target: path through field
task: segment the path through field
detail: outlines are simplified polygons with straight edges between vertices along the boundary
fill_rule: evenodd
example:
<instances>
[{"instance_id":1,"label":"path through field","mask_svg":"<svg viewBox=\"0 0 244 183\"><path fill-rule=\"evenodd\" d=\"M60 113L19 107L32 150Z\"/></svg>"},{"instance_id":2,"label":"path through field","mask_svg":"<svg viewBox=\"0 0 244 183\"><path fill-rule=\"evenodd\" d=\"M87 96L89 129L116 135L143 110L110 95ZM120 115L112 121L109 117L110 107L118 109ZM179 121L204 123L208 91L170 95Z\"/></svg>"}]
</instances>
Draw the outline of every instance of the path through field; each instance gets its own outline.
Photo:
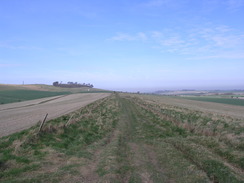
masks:
<instances>
[{"instance_id":1,"label":"path through field","mask_svg":"<svg viewBox=\"0 0 244 183\"><path fill-rule=\"evenodd\" d=\"M11 137L1 140L4 150L2 164L3 173L0 173L0 181L7 182L75 182L94 183L98 182L105 183L191 183L199 182L208 183L240 183L244 181L244 164L243 137L241 136L242 122L223 121L223 119L213 119L197 112L149 102L136 96L124 94L114 94L109 97L97 101L57 121L51 121L44 128L40 135L36 134L36 129L32 129L23 133L15 134ZM68 127L64 126L71 115L75 116Z\"/></svg>"},{"instance_id":2,"label":"path through field","mask_svg":"<svg viewBox=\"0 0 244 183\"><path fill-rule=\"evenodd\" d=\"M165 182L169 183L174 182L186 183L193 182L242 182L244 179L244 173L242 169L229 162L209 148L208 145L199 144L198 140L194 141L194 138L198 139L198 134L194 137L186 138L188 136L194 136L194 133L189 133L183 129L178 127L170 121L160 119L158 115L152 112L150 107L145 102L134 99L128 96L118 98L121 112L119 121L117 127L109 138L107 144L97 147L93 154L94 155L80 171L81 182L134 182L151 183L156 182L160 183ZM208 137L202 136L201 138L207 141Z\"/></svg>"},{"instance_id":3,"label":"path through field","mask_svg":"<svg viewBox=\"0 0 244 183\"><path fill-rule=\"evenodd\" d=\"M87 93L83 94L74 94L70 95L60 96L45 98L34 100L8 104L0 105L0 137L5 136L18 131L28 128L32 126L45 117L46 113L48 113L48 120L58 117L76 110L82 107L99 99L109 96L111 94L101 93Z\"/></svg>"}]
</instances>

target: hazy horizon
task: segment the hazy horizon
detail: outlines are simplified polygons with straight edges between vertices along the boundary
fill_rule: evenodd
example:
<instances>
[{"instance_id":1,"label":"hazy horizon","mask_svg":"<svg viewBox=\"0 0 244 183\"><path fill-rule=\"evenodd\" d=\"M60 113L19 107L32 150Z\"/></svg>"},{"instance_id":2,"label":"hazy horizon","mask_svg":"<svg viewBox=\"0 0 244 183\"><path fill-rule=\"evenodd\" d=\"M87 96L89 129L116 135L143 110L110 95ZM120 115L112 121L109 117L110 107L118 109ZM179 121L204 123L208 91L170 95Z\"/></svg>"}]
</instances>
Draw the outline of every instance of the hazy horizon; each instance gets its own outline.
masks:
<instances>
[{"instance_id":1,"label":"hazy horizon","mask_svg":"<svg viewBox=\"0 0 244 183\"><path fill-rule=\"evenodd\" d=\"M244 25L243 21L244 13L244 0L208 0L204 1L184 0L180 1L172 0L137 0L133 1L125 0L114 1L108 0L100 1L96 0L88 1L73 0L69 1L59 0L48 1L11 0L11 1L0 1L0 83L5 84L32 84L47 84L51 85L53 81L91 83L97 88L127 91L140 91L173 90L187 89L208 90L220 89L224 90L233 89L244 89Z\"/></svg>"},{"instance_id":2,"label":"hazy horizon","mask_svg":"<svg viewBox=\"0 0 244 183\"><path fill-rule=\"evenodd\" d=\"M190 87L185 86L165 87L141 87L137 88L129 87L118 88L120 87L115 88L111 87L102 87L104 88L96 87L96 86L93 88L103 89L113 91L132 92L143 92L148 93L160 91L176 91L187 90L206 91L218 91L216 90L225 91L244 90L244 87L242 86L218 86L220 87L212 86L208 86ZM43 85L41 84L48 85L53 85L50 83L11 83L13 84L7 83L0 83L0 84L13 85L20 85L18 86L27 85Z\"/></svg>"}]
</instances>

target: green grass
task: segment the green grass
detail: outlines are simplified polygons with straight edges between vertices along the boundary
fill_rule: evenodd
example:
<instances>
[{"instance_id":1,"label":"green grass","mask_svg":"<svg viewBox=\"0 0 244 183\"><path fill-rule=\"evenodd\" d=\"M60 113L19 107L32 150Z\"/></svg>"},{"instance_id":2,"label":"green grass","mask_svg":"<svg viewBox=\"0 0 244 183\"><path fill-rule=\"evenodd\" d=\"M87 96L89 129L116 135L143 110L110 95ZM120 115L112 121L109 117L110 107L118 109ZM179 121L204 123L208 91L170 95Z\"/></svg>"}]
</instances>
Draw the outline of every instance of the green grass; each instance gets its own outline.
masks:
<instances>
[{"instance_id":1,"label":"green grass","mask_svg":"<svg viewBox=\"0 0 244 183\"><path fill-rule=\"evenodd\" d=\"M53 120L49 122L51 126L47 126L46 129L44 128L43 132L35 141L31 142L30 146L36 146L36 141L39 147L41 144L50 147L54 148L56 150L66 154L70 156L72 155L80 157L84 156L86 157L90 156L88 152L82 151L82 148L102 138L107 134L114 128L116 121L116 109L112 108L106 102L102 100L98 107L93 107L94 104L91 104L81 110L75 117L78 117L77 122L68 126L68 128L63 128L57 127L57 125L64 124L68 121L69 117L68 115L63 116L59 118ZM91 115L86 114L91 110ZM86 115L80 119L78 118L83 115ZM53 126L53 130L51 127ZM51 128L52 130L48 130Z\"/></svg>"},{"instance_id":2,"label":"green grass","mask_svg":"<svg viewBox=\"0 0 244 183\"><path fill-rule=\"evenodd\" d=\"M202 113L178 107L162 105L131 97L116 94L100 100L72 113L47 122L44 126L41 134L36 134L38 125L30 129L0 139L0 181L5 182L38 182L58 182L68 180L72 182L80 181L85 183L88 179L92 182L175 182L181 183L200 182L243 182L244 177L242 172L244 159L243 151L238 149L238 145L243 144L242 128L237 120L229 122L217 116L213 118ZM74 116L69 125L65 126L71 115Z\"/></svg>"},{"instance_id":3,"label":"green grass","mask_svg":"<svg viewBox=\"0 0 244 183\"><path fill-rule=\"evenodd\" d=\"M67 88L57 87L50 85L44 85L41 84L37 85L32 85L36 87L40 90L48 91L59 92L68 92L75 93L90 92L109 92L111 91L101 89L93 88L86 87L74 88Z\"/></svg>"},{"instance_id":4,"label":"green grass","mask_svg":"<svg viewBox=\"0 0 244 183\"><path fill-rule=\"evenodd\" d=\"M190 178L189 172L182 165L190 163L191 171L198 169L199 171L199 175L204 175L214 182L240 182L241 178L237 176L235 172L230 167L226 166L226 162L243 170L243 152L237 147L243 144L243 139L238 132L243 130L243 128L237 120L230 123L221 118L219 120L216 116L212 119L211 115L205 115L201 112L192 111L177 107L161 105L161 106L156 103L147 103L141 99L134 98L135 103L136 103L143 108L138 111L141 111L141 130L137 131L141 140L145 139L148 143L158 141L157 143L164 145L160 155L162 163L166 171L169 167L168 173L175 181L178 177L179 182L190 182L196 178ZM228 139L230 134L233 134L232 138ZM153 146L160 151L159 146ZM176 166L177 162L181 164ZM184 173L184 169L187 171Z\"/></svg>"},{"instance_id":5,"label":"green grass","mask_svg":"<svg viewBox=\"0 0 244 183\"><path fill-rule=\"evenodd\" d=\"M63 116L48 122L43 128L41 133L37 135L38 125L26 130L4 137L0 138L0 181L18 182L19 178L18 175L31 174L35 175L35 171L41 167L48 164L52 165L53 158L49 159L50 154L54 153L55 159L58 155L66 159L73 158L80 159L78 158L90 159L92 155L86 148L93 143L98 141L110 134L110 133L116 125L118 113L117 109L115 106L115 100L110 98L110 99L105 98L89 105L73 113L75 122L71 122L67 127L64 127L70 117L71 114ZM60 166L55 174L51 173L49 179L47 176L46 182L60 181L60 175L67 174L76 175L78 171L76 169L83 164L75 161L75 164L67 164L61 165L64 160L55 166ZM33 180L32 178L27 176L22 182ZM48 152L50 148L52 152ZM39 175L34 176L38 177Z\"/></svg>"},{"instance_id":6,"label":"green grass","mask_svg":"<svg viewBox=\"0 0 244 183\"><path fill-rule=\"evenodd\" d=\"M69 92L54 92L44 91L26 90L7 90L5 91L0 91L0 104L4 104L8 103L19 102L29 100L37 99L41 98L50 97L61 95L63 95L72 94Z\"/></svg>"},{"instance_id":7,"label":"green grass","mask_svg":"<svg viewBox=\"0 0 244 183\"><path fill-rule=\"evenodd\" d=\"M93 88L84 87L78 88L66 88L56 87L49 85L6 85L0 84L0 105L10 103L36 99L47 97L51 97L60 95L64 95L76 93L111 93L112 91L105 90Z\"/></svg>"},{"instance_id":8,"label":"green grass","mask_svg":"<svg viewBox=\"0 0 244 183\"><path fill-rule=\"evenodd\" d=\"M244 100L242 99L237 99L225 98L209 97L184 97L185 99L194 100L208 102L212 102L225 104L236 105L240 106L244 106Z\"/></svg>"}]
</instances>

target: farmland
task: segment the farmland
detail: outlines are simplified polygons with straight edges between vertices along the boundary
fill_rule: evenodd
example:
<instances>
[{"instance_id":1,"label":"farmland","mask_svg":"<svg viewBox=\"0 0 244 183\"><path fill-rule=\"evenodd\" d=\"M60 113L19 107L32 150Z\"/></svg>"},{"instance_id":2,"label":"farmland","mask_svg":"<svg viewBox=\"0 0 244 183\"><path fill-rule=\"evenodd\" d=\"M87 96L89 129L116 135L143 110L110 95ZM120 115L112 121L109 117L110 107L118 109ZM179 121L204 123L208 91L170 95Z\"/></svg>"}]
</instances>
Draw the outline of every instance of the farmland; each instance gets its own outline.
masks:
<instances>
[{"instance_id":1,"label":"farmland","mask_svg":"<svg viewBox=\"0 0 244 183\"><path fill-rule=\"evenodd\" d=\"M234 99L230 98L218 97L183 97L186 99L201 101L210 102L214 102L218 103L227 104L235 105L244 106L244 100L242 99Z\"/></svg>"},{"instance_id":2,"label":"farmland","mask_svg":"<svg viewBox=\"0 0 244 183\"><path fill-rule=\"evenodd\" d=\"M45 91L62 92L66 92L77 93L91 91L107 91L105 90L99 89L86 87L78 88L67 88L55 87L51 85L39 84L21 85L16 85L4 84L0 84L0 91L20 90L28 90Z\"/></svg>"},{"instance_id":3,"label":"farmland","mask_svg":"<svg viewBox=\"0 0 244 183\"><path fill-rule=\"evenodd\" d=\"M226 105L179 99L158 96L123 94L113 94L77 110L47 122L40 133L38 133L39 125L34 126L29 129L0 138L0 171L0 182L187 182L244 182L244 141L243 137L244 129L244 117L242 113L237 111L243 111L243 106L229 106L226 114Z\"/></svg>"},{"instance_id":4,"label":"farmland","mask_svg":"<svg viewBox=\"0 0 244 183\"><path fill-rule=\"evenodd\" d=\"M45 91L21 90L11 90L9 91L0 91L0 104L4 104L16 102L19 102L27 100L31 100L41 98L56 96L60 95L64 95L71 94L70 92L53 92Z\"/></svg>"},{"instance_id":5,"label":"farmland","mask_svg":"<svg viewBox=\"0 0 244 183\"><path fill-rule=\"evenodd\" d=\"M37 99L38 100L31 100L17 103L13 103L2 105L0 105L0 137L26 128L30 127L38 122L38 121L43 120L44 116L48 113L48 119L52 119L63 115L78 109L83 106L96 100L107 96L110 94L102 93L76 93L78 94L67 95Z\"/></svg>"},{"instance_id":6,"label":"farmland","mask_svg":"<svg viewBox=\"0 0 244 183\"><path fill-rule=\"evenodd\" d=\"M92 88L85 87L79 88L64 88L56 87L48 85L6 85L0 84L0 104L5 104L9 103L18 102L29 100L37 99L41 98L57 96L62 95L66 95L76 93L91 93L108 92L108 91Z\"/></svg>"}]
</instances>

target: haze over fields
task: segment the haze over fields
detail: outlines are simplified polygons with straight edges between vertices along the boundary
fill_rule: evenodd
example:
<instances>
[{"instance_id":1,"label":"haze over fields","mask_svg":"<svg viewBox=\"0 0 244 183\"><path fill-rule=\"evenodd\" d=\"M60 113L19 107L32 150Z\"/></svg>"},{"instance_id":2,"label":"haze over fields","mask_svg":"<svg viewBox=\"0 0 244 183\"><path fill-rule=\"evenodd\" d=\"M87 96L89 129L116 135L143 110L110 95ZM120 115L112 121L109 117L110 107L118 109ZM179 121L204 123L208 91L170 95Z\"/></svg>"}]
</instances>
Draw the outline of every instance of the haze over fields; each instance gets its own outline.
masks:
<instances>
[{"instance_id":1,"label":"haze over fields","mask_svg":"<svg viewBox=\"0 0 244 183\"><path fill-rule=\"evenodd\" d=\"M66 1L62 0L40 0L36 1L24 0L1 0L0 8L0 83L5 84L31 84L39 83L50 84L55 81L61 81L65 82L72 81L91 83L97 88L127 91L169 89L244 89L244 25L243 21L244 13L244 0L206 0L202 1L188 0L133 0L119 0L115 1L109 0L93 0L89 1L79 0Z\"/></svg>"}]
</instances>

